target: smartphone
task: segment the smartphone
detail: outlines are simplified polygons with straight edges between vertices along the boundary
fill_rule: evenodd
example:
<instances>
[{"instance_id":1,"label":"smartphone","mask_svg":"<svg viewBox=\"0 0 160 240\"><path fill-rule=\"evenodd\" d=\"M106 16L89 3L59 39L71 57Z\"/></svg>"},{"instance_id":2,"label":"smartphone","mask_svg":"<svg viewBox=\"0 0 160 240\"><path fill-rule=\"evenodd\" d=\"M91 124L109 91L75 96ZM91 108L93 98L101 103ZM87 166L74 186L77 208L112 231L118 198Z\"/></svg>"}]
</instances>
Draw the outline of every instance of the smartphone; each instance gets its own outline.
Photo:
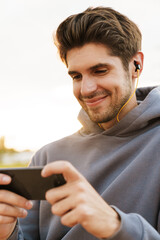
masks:
<instances>
[{"instance_id":1,"label":"smartphone","mask_svg":"<svg viewBox=\"0 0 160 240\"><path fill-rule=\"evenodd\" d=\"M66 182L62 174L54 174L50 176L45 178L41 176L41 172L43 168L43 167L26 167L22 168L2 168L0 169L0 173L6 174L10 176L12 179L11 183L7 185L0 185L0 190L5 189L11 191L28 199L29 200L45 200L45 195L46 191L52 188L60 186L66 183Z\"/></svg>"}]
</instances>

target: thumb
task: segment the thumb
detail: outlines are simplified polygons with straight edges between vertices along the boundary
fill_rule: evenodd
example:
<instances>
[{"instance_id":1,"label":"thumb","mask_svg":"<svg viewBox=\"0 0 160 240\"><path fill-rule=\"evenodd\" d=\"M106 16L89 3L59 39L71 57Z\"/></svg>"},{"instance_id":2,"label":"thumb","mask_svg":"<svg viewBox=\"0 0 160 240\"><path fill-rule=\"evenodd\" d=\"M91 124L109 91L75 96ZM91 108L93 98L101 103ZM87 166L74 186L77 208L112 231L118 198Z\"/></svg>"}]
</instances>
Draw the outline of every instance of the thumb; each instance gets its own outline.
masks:
<instances>
[{"instance_id":1,"label":"thumb","mask_svg":"<svg viewBox=\"0 0 160 240\"><path fill-rule=\"evenodd\" d=\"M72 164L67 161L60 160L48 164L44 167L41 174L43 177L47 177L53 174L62 174L64 177L66 181L66 182L70 182L78 180L81 178L84 178L77 170Z\"/></svg>"}]
</instances>

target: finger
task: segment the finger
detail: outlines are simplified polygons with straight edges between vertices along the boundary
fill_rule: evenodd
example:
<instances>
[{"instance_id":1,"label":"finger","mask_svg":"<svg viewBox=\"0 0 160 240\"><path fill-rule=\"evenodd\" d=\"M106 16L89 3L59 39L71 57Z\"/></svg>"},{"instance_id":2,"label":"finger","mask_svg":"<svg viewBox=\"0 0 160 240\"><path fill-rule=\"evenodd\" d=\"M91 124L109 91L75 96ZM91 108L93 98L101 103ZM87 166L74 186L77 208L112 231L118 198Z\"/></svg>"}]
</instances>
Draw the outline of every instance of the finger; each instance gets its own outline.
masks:
<instances>
[{"instance_id":1,"label":"finger","mask_svg":"<svg viewBox=\"0 0 160 240\"><path fill-rule=\"evenodd\" d=\"M57 187L47 191L45 196L47 201L52 205L59 201L60 200L65 198L69 195L68 194L64 187L62 186L58 187Z\"/></svg>"},{"instance_id":2,"label":"finger","mask_svg":"<svg viewBox=\"0 0 160 240\"><path fill-rule=\"evenodd\" d=\"M71 182L64 185L54 188L51 189L47 191L45 197L46 195L46 200L52 205L61 200L68 197L69 196L76 192L78 188L76 183L80 182L78 181L74 182L75 183Z\"/></svg>"},{"instance_id":3,"label":"finger","mask_svg":"<svg viewBox=\"0 0 160 240\"><path fill-rule=\"evenodd\" d=\"M56 215L61 216L65 214L67 212L71 210L75 207L75 205L71 198L67 198L65 199L64 199L54 204L51 209L52 213Z\"/></svg>"},{"instance_id":4,"label":"finger","mask_svg":"<svg viewBox=\"0 0 160 240\"><path fill-rule=\"evenodd\" d=\"M5 174L1 174L0 172L0 184L5 185L10 183L12 179L11 178L11 177Z\"/></svg>"},{"instance_id":5,"label":"finger","mask_svg":"<svg viewBox=\"0 0 160 240\"><path fill-rule=\"evenodd\" d=\"M71 211L70 211L61 217L61 223L66 226L71 227L72 227L79 223L78 220L76 210L75 209Z\"/></svg>"},{"instance_id":6,"label":"finger","mask_svg":"<svg viewBox=\"0 0 160 240\"><path fill-rule=\"evenodd\" d=\"M20 208L31 209L33 205L32 202L21 196L7 190L0 190L0 201L1 203L5 203L10 205L20 207Z\"/></svg>"},{"instance_id":7,"label":"finger","mask_svg":"<svg viewBox=\"0 0 160 240\"><path fill-rule=\"evenodd\" d=\"M64 177L67 182L71 182L84 177L73 167L72 163L71 165L68 161L55 161L57 162L50 163L45 166L42 171L42 176L45 177L49 176L53 174L63 174Z\"/></svg>"},{"instance_id":8,"label":"finger","mask_svg":"<svg viewBox=\"0 0 160 240\"><path fill-rule=\"evenodd\" d=\"M0 217L0 224L7 224L12 223L16 221L16 218L15 217L1 216Z\"/></svg>"},{"instance_id":9,"label":"finger","mask_svg":"<svg viewBox=\"0 0 160 240\"><path fill-rule=\"evenodd\" d=\"M22 218L26 217L28 213L27 212L25 209L16 207L9 205L1 203L0 204L0 214L1 216L5 216L17 218L18 217Z\"/></svg>"}]
</instances>

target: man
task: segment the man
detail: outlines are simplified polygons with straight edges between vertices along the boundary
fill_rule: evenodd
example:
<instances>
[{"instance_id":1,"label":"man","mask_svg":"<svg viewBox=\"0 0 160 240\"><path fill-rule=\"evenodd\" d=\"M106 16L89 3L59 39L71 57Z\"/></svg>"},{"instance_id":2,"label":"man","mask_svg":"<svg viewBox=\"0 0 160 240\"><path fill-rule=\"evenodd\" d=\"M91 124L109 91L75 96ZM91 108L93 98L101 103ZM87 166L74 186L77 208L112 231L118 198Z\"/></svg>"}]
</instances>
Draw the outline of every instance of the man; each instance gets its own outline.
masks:
<instances>
[{"instance_id":1,"label":"man","mask_svg":"<svg viewBox=\"0 0 160 240\"><path fill-rule=\"evenodd\" d=\"M82 239L89 240L96 239L129 240L156 240L160 239L159 231L160 227L159 211L160 195L160 164L159 160L160 152L159 148L160 140L160 88L148 89L139 89L135 96L135 83L143 68L143 54L141 50L141 34L137 26L126 17L112 9L100 7L101 8L90 8L83 12L69 17L58 27L55 41L62 59L68 68L68 72L73 80L73 88L74 94L82 107L79 118L83 126L77 133L43 147L33 158L31 166L47 165L43 168L42 176L46 177L55 173L62 173L66 181L65 185L49 190L46 194L46 201L34 201L33 205L22 197L7 191L0 191L0 239L34 239L61 240ZM12 179L0 174L0 184L8 184ZM28 217L25 209L29 209ZM18 217L22 218L19 225Z\"/></svg>"}]
</instances>

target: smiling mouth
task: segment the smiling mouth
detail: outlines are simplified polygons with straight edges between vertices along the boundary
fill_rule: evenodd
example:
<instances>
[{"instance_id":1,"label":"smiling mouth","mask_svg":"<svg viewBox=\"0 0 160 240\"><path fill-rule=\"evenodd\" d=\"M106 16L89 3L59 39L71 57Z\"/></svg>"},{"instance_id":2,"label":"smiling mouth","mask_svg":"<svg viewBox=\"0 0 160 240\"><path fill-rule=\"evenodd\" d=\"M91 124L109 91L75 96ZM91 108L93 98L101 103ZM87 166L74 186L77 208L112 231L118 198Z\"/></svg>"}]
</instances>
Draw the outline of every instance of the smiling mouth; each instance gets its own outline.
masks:
<instances>
[{"instance_id":1,"label":"smiling mouth","mask_svg":"<svg viewBox=\"0 0 160 240\"><path fill-rule=\"evenodd\" d=\"M106 96L96 98L86 99L84 101L85 104L90 107L95 106L99 104L105 100L108 96L109 95L104 95Z\"/></svg>"}]
</instances>

